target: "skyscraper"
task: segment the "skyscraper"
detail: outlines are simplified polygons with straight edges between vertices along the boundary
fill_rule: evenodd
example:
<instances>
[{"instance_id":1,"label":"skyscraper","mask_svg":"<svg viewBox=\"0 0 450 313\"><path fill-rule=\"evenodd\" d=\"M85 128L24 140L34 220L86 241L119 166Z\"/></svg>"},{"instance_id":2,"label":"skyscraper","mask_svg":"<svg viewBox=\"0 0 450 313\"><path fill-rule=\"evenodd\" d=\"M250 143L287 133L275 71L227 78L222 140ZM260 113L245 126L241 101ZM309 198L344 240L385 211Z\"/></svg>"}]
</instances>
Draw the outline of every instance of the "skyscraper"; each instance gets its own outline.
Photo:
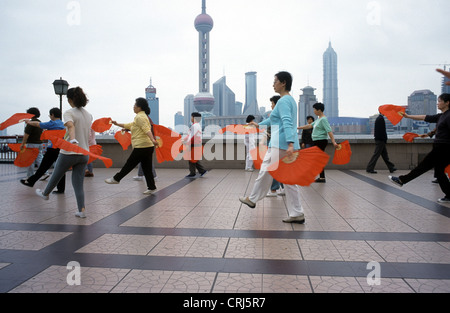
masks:
<instances>
[{"instance_id":1,"label":"skyscraper","mask_svg":"<svg viewBox=\"0 0 450 313\"><path fill-rule=\"evenodd\" d=\"M313 109L312 105L313 106L316 102L317 104L317 98L315 94L314 93L316 89L310 86L308 86L300 90L304 92L302 93L304 94L300 95L298 112L299 116L299 125L306 125L307 121L306 117L311 116L315 117Z\"/></svg>"},{"instance_id":2,"label":"skyscraper","mask_svg":"<svg viewBox=\"0 0 450 313\"><path fill-rule=\"evenodd\" d=\"M213 110L215 102L214 98L210 92L210 45L209 34L214 25L213 19L206 13L206 0L202 0L202 14L198 15L195 21L195 27L199 34L199 92L194 99L194 105L199 112L210 112Z\"/></svg>"},{"instance_id":3,"label":"skyscraper","mask_svg":"<svg viewBox=\"0 0 450 313\"><path fill-rule=\"evenodd\" d=\"M213 111L214 115L219 116L234 116L239 114L236 114L235 105L236 101L235 100L235 94L226 84L226 77L224 76L213 84L213 94L216 102Z\"/></svg>"},{"instance_id":4,"label":"skyscraper","mask_svg":"<svg viewBox=\"0 0 450 313\"><path fill-rule=\"evenodd\" d=\"M252 115L259 116L260 114L258 106L257 97L257 79L256 72L248 72L244 75L246 75L246 99L244 108L243 113L243 115Z\"/></svg>"},{"instance_id":5,"label":"skyscraper","mask_svg":"<svg viewBox=\"0 0 450 313\"><path fill-rule=\"evenodd\" d=\"M326 110L324 114L328 117L339 117L338 87L337 55L331 45L331 42L329 42L329 47L325 52L323 56L324 77L323 92L323 101Z\"/></svg>"},{"instance_id":6,"label":"skyscraper","mask_svg":"<svg viewBox=\"0 0 450 313\"><path fill-rule=\"evenodd\" d=\"M152 79L150 79L150 84L146 89L146 98L149 104L151 110L150 117L152 120L154 124L158 124L159 126L159 98L156 97L156 92L157 92L156 88L152 85Z\"/></svg>"}]
</instances>

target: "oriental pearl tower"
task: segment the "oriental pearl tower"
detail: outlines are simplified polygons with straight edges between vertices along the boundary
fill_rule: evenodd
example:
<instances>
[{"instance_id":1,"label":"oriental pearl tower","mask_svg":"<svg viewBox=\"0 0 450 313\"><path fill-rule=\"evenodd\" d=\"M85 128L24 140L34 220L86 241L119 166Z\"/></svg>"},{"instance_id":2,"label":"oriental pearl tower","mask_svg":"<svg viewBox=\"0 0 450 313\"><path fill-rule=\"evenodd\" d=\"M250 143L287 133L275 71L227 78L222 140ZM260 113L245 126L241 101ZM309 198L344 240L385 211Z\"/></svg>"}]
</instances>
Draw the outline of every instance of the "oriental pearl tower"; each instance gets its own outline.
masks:
<instances>
[{"instance_id":1,"label":"oriental pearl tower","mask_svg":"<svg viewBox=\"0 0 450 313\"><path fill-rule=\"evenodd\" d=\"M199 34L199 93L194 98L194 107L200 112L211 112L214 107L215 100L213 96L210 92L210 47L209 34L214 25L213 19L206 13L206 0L202 0L202 13L195 20L195 27Z\"/></svg>"}]
</instances>

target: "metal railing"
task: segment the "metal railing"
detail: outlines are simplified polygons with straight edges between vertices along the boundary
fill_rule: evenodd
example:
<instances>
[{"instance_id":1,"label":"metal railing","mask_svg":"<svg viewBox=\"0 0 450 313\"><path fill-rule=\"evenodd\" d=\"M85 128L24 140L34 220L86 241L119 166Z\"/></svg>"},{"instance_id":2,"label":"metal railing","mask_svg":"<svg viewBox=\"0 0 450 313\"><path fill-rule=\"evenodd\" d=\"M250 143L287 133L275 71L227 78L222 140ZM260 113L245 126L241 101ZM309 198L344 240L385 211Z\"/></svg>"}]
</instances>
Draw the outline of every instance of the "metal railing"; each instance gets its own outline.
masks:
<instances>
[{"instance_id":1,"label":"metal railing","mask_svg":"<svg viewBox=\"0 0 450 313\"><path fill-rule=\"evenodd\" d=\"M17 153L12 151L7 144L12 143L19 143L23 140L23 136L0 136L0 163L14 163L15 158L16 160Z\"/></svg>"}]
</instances>

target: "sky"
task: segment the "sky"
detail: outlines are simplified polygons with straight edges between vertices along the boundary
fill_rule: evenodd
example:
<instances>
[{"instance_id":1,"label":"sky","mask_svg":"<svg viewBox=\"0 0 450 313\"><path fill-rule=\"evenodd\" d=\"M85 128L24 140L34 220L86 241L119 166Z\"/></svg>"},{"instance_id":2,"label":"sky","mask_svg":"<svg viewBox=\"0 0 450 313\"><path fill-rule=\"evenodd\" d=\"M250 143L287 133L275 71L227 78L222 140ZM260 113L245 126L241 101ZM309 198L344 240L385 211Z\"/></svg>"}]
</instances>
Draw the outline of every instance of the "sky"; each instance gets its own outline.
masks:
<instances>
[{"instance_id":1,"label":"sky","mask_svg":"<svg viewBox=\"0 0 450 313\"><path fill-rule=\"evenodd\" d=\"M330 41L338 56L339 101L340 116L368 117L377 113L379 105L388 104L406 105L408 97L416 90L429 89L437 95L441 93L441 75L434 70L450 63L448 13L450 9L450 0L398 0L392 1L338 0L207 0L207 13L214 19L214 27L210 35L211 65L211 85L225 75L227 84L236 95L236 100L245 103L245 72L257 71L257 94L259 106L270 107L270 98L275 94L272 86L275 73L289 70L294 79L291 95L298 101L302 88L309 86L316 88L317 101L323 101L323 55ZM134 117L133 106L136 98L145 96L145 88L153 81L160 103L160 124L173 128L175 112L183 111L185 96L198 93L198 34L194 26L194 20L201 12L201 0L80 0L76 1L54 0L2 0L0 14L0 122L31 107L38 107L41 111L41 120L46 121L50 108L59 107L59 97L54 94L52 82L61 77L69 82L71 87L82 86L90 100L87 109L95 118L110 117L119 122L131 122ZM23 134L23 124L8 128L8 135ZM64 98L63 111L70 108Z\"/></svg>"}]
</instances>

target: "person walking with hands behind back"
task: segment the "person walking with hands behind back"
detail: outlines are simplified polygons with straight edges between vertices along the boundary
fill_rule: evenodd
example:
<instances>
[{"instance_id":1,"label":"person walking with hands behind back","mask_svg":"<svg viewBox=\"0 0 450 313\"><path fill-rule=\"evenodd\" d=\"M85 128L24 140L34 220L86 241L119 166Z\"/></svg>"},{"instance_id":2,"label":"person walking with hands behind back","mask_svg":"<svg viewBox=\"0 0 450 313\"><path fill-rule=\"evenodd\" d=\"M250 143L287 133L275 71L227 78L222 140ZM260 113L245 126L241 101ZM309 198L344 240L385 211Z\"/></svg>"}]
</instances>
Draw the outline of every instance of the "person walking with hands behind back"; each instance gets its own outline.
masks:
<instances>
[{"instance_id":1,"label":"person walking with hands behind back","mask_svg":"<svg viewBox=\"0 0 450 313\"><path fill-rule=\"evenodd\" d=\"M190 149L189 154L189 173L185 178L192 178L196 176L196 170L198 170L202 178L207 172L200 161L202 149L202 132L201 121L202 117L201 113L197 112L193 112L191 115L191 126L188 134L183 140L183 144L189 146Z\"/></svg>"},{"instance_id":2,"label":"person walking with hands behind back","mask_svg":"<svg viewBox=\"0 0 450 313\"><path fill-rule=\"evenodd\" d=\"M373 155L368 164L366 168L366 172L372 174L376 174L375 167L378 160L380 156L382 157L390 172L390 173L394 173L396 170L395 165L391 162L390 162L386 146L388 138L386 129L386 125L385 121L384 116L380 113L375 122L374 133L376 147Z\"/></svg>"},{"instance_id":3,"label":"person walking with hands behind back","mask_svg":"<svg viewBox=\"0 0 450 313\"><path fill-rule=\"evenodd\" d=\"M152 162L154 150L158 143L153 135L148 115L150 113L150 109L147 100L143 98L137 98L133 109L136 115L134 120L132 123L122 124L112 120L112 124L126 129L131 130L131 138L133 150L121 171L111 178L106 179L105 182L109 184L119 184L122 179L127 175L141 162L148 189L143 193L147 195L153 194L157 189L152 172Z\"/></svg>"},{"instance_id":4,"label":"person walking with hands behind back","mask_svg":"<svg viewBox=\"0 0 450 313\"><path fill-rule=\"evenodd\" d=\"M50 194L64 176L67 171L72 167L72 183L77 201L78 211L75 215L80 218L86 218L85 211L84 183L85 171L89 156L61 149L52 175L44 191L37 189L36 194L46 200L48 200ZM66 131L65 140L80 147L85 150L89 151L89 133L93 120L92 116L85 108L89 101L81 87L68 89L67 96L71 108L63 114L64 125L66 126Z\"/></svg>"},{"instance_id":5,"label":"person walking with hands behind back","mask_svg":"<svg viewBox=\"0 0 450 313\"><path fill-rule=\"evenodd\" d=\"M445 169L450 163L450 94L445 93L438 97L438 108L442 113L435 115L413 115L403 114L405 118L421 121L425 121L429 123L436 123L437 125L435 138L432 150L416 168L406 175L398 176L400 177L389 176L389 179L394 183L400 186L408 183L421 175L434 168L435 170L435 176L437 179L441 189L445 194L444 198L438 199L438 203L450 203L450 182L445 173Z\"/></svg>"}]
</instances>

